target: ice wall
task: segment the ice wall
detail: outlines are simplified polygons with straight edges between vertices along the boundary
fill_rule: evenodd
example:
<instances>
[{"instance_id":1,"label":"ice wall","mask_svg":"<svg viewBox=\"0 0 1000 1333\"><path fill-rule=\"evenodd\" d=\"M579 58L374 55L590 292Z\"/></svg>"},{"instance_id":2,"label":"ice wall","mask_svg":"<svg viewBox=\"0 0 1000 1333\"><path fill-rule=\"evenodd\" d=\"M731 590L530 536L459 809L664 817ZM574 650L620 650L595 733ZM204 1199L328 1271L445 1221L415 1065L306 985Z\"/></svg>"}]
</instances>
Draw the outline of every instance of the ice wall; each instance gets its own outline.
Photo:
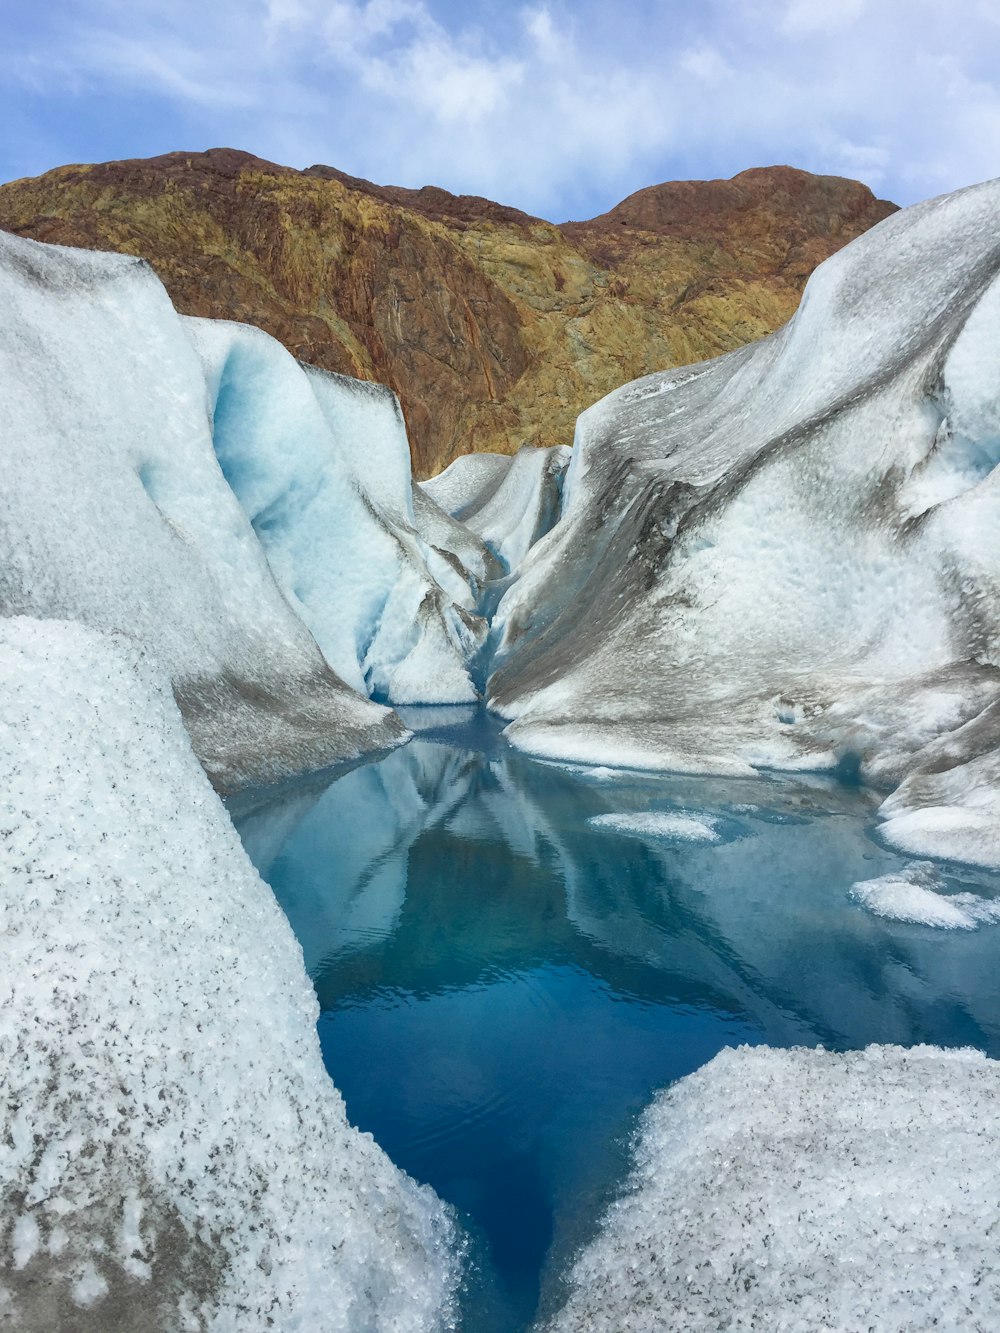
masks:
<instances>
[{"instance_id":1,"label":"ice wall","mask_svg":"<svg viewBox=\"0 0 1000 1333\"><path fill-rule=\"evenodd\" d=\"M904 784L887 808L886 835L910 851L1000 863L1000 835L986 805L1000 806L990 753L1000 740L997 635L1000 611L1000 250L995 227L1000 185L992 182L904 211L878 225L816 270L797 315L779 334L715 361L641 379L610 395L581 416L567 478L563 520L533 548L496 614L497 668L489 684L491 705L511 719L508 738L535 754L690 771L746 773L761 767L830 768L886 786Z\"/></svg>"},{"instance_id":2,"label":"ice wall","mask_svg":"<svg viewBox=\"0 0 1000 1333\"><path fill-rule=\"evenodd\" d=\"M517 570L530 548L554 526L561 512L563 476L570 460L570 450L563 445L544 449L525 446L510 460L498 455L466 455L455 460L442 474L421 484L424 492L473 533L477 534L503 564L505 573Z\"/></svg>"},{"instance_id":3,"label":"ice wall","mask_svg":"<svg viewBox=\"0 0 1000 1333\"><path fill-rule=\"evenodd\" d=\"M219 468L213 448L204 372L183 324L150 268L136 259L41 245L0 233L0 288L5 316L0 336L0 392L3 408L3 475L0 481L0 613L79 620L101 630L128 632L160 663L171 679L199 756L218 784L230 786L314 767L397 742L405 734L397 718L359 697L336 677L276 586L260 544Z\"/></svg>"},{"instance_id":4,"label":"ice wall","mask_svg":"<svg viewBox=\"0 0 1000 1333\"><path fill-rule=\"evenodd\" d=\"M453 533L434 530L435 546L418 533L413 501L408 444L398 401L388 389L299 365L279 343L257 329L229 322L187 319L183 322L203 364L212 416L214 445L223 473L250 522L285 598L314 636L327 661L353 688L392 703L465 703L478 698L466 665L485 639L486 626L473 611L488 552L468 533L457 556ZM421 505L421 521L428 525L430 502Z\"/></svg>"},{"instance_id":5,"label":"ice wall","mask_svg":"<svg viewBox=\"0 0 1000 1333\"><path fill-rule=\"evenodd\" d=\"M425 1333L449 1325L459 1252L452 1218L431 1192L397 1171L370 1138L347 1125L342 1101L323 1068L314 1026L318 1007L288 923L247 859L228 818L195 761L165 678L131 639L108 639L78 624L17 618L0 621L0 788L2 796L0 982L0 1325L103 1333L110 1328L317 1331Z\"/></svg>"},{"instance_id":6,"label":"ice wall","mask_svg":"<svg viewBox=\"0 0 1000 1333\"><path fill-rule=\"evenodd\" d=\"M973 1051L878 1046L842 1056L818 1050L729 1049L660 1096L642 1118L630 1191L610 1209L598 1238L582 1252L570 1276L570 1300L548 1326L548 1333L649 1333L661 1329L708 1330L744 1328L845 1329L990 1328L1000 1319L1000 1270L992 1237L1000 1179L994 1109L1000 1090L1000 1065Z\"/></svg>"},{"instance_id":7,"label":"ice wall","mask_svg":"<svg viewBox=\"0 0 1000 1333\"><path fill-rule=\"evenodd\" d=\"M467 702L478 698L467 667L486 637L486 625L475 611L482 584L497 571L487 546L421 493L414 507L407 438L398 403L390 391L300 366L273 338L243 325L179 318L149 266L130 258L42 245L0 234L0 289L7 318L0 336L0 389L5 425L4 474L0 499L0 613L69 619L134 636L167 669L200 758L220 787L269 780L397 743L405 733L397 718L358 694L398 703Z\"/></svg>"}]
</instances>

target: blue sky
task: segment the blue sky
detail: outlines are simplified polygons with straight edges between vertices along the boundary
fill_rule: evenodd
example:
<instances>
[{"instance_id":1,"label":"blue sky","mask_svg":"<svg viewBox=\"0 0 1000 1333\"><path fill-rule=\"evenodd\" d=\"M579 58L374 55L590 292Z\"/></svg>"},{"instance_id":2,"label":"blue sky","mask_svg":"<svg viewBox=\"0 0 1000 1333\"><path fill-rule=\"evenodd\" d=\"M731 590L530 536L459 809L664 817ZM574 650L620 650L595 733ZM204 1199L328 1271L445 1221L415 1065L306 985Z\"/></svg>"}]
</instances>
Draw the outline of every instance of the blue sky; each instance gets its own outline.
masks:
<instances>
[{"instance_id":1,"label":"blue sky","mask_svg":"<svg viewBox=\"0 0 1000 1333\"><path fill-rule=\"evenodd\" d=\"M320 161L385 184L439 184L457 192L479 193L558 221L600 213L636 188L665 179L726 177L748 166L782 163L863 179L880 194L905 204L1000 173L1000 0L633 0L506 4L493 0L263 0L0 0L4 37L0 60L0 180L38 173L56 165L228 145L297 167Z\"/></svg>"}]
</instances>

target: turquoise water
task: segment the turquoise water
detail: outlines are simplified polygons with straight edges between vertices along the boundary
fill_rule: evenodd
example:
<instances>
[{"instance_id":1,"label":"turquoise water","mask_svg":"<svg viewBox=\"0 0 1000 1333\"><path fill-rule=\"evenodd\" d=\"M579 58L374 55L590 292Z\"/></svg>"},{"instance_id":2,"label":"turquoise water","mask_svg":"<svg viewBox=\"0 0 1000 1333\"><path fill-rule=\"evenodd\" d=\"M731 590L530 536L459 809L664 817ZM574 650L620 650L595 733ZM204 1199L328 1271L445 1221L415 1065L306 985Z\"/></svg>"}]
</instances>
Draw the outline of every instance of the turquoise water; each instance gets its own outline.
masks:
<instances>
[{"instance_id":1,"label":"turquoise water","mask_svg":"<svg viewBox=\"0 0 1000 1333\"><path fill-rule=\"evenodd\" d=\"M652 1093L734 1043L805 1044L844 1049L879 1042L975 1045L1000 1058L1000 926L949 932L877 919L848 899L849 886L906 864L877 841L872 794L820 778L728 781L573 770L532 761L506 747L492 721L467 710L412 710L407 723L425 728L407 747L342 775L241 798L231 810L249 853L277 895L302 945L322 1009L319 1031L325 1060L355 1124L371 1132L395 1162L456 1206L472 1236L474 1258L464 1298L465 1333L504 1333L525 1328L561 1301L561 1278L575 1249L588 1239L627 1169L629 1133ZM602 814L676 810L714 821L719 842L669 842L588 823ZM998 878L954 869L948 887L1000 894Z\"/></svg>"}]
</instances>

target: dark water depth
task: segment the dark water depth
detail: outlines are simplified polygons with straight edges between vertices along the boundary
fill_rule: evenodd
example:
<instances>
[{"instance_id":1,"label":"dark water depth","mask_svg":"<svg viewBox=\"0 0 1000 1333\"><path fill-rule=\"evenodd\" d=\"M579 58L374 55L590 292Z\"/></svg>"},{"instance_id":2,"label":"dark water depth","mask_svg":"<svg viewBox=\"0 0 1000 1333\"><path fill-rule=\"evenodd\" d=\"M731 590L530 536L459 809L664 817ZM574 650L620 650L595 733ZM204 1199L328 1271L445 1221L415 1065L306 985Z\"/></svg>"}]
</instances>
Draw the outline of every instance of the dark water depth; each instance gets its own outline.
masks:
<instances>
[{"instance_id":1,"label":"dark water depth","mask_svg":"<svg viewBox=\"0 0 1000 1333\"><path fill-rule=\"evenodd\" d=\"M484 716L458 710L414 710L407 720L426 729L406 747L337 778L243 797L231 809L246 848L290 918L320 999L323 1055L355 1125L371 1132L395 1162L457 1207L473 1237L475 1261L465 1296L465 1333L510 1333L561 1303L561 1279L576 1248L589 1238L628 1168L628 1134L655 1090L702 1065L724 1046L741 1042L855 1048L874 1042L974 1045L1000 1058L1000 926L950 932L878 919L850 900L849 887L907 863L877 843L872 795L821 778L729 781L574 770L535 762L509 750ZM631 835L587 822L600 814L679 811L713 820L719 842L707 843ZM947 888L997 894L998 878L954 869Z\"/></svg>"}]
</instances>

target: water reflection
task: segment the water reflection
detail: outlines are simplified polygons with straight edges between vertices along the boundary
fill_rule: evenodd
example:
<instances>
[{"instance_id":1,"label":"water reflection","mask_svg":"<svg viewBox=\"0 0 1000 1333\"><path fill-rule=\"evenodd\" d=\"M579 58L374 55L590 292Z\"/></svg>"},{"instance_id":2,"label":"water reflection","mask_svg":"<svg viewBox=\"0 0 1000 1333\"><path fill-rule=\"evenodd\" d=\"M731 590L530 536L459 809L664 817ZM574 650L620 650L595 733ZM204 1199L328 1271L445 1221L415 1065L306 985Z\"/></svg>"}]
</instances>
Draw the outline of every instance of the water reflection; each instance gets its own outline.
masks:
<instances>
[{"instance_id":1,"label":"water reflection","mask_svg":"<svg viewBox=\"0 0 1000 1333\"><path fill-rule=\"evenodd\" d=\"M587 772L536 763L507 749L488 720L454 710L420 710L421 736L408 746L331 782L245 799L232 811L248 851L273 886L302 944L323 1010L320 1031L325 1057L354 1122L371 1131L396 1161L461 1208L481 1237L482 1272L468 1295L466 1328L480 1332L526 1328L539 1304L552 1305L570 1252L587 1236L624 1167L623 1137L655 1088L701 1065L725 1044L742 1041L856 1047L875 1041L973 1044L1000 1056L1000 976L994 962L1000 927L949 933L875 919L846 897L850 885L904 864L871 838L872 798L821 779L725 781ZM603 813L676 810L709 815L722 835L716 843L665 842L587 823ZM994 894L996 880L974 873L954 885Z\"/></svg>"}]
</instances>

